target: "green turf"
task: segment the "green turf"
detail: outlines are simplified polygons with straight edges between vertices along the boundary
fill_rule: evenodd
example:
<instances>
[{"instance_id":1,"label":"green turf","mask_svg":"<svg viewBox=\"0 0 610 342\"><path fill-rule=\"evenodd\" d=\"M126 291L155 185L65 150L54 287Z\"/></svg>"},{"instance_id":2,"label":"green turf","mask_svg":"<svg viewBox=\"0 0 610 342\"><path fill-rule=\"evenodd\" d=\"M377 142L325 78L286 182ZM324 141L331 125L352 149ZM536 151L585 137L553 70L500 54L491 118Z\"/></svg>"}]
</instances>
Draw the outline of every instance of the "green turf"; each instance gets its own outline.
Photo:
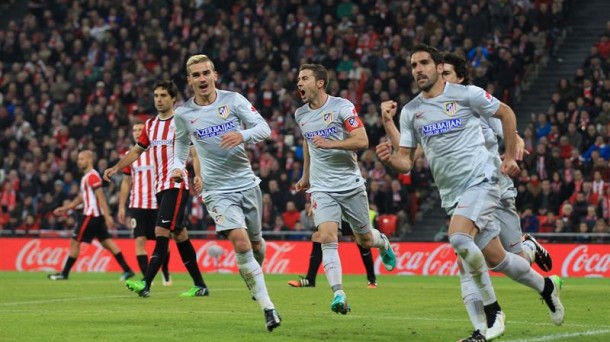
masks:
<instances>
[{"instance_id":1,"label":"green turf","mask_svg":"<svg viewBox=\"0 0 610 342\"><path fill-rule=\"evenodd\" d=\"M262 312L250 296L242 280L236 275L204 275L212 293L209 297L179 298L179 294L190 287L190 280L186 274L175 274L173 287L163 287L160 280L153 284L151 298L143 299L128 291L118 279L119 274L74 273L68 281L49 281L43 273L2 272L0 276L0 341L159 341L163 340L200 341L455 341L469 334L470 324L461 302L458 279L454 277L379 276L379 289L367 289L365 276L344 276L345 288L352 311L346 317L330 311L332 296L324 276L319 276L317 288L291 288L285 283L296 276L267 276L267 283L273 300L284 322L272 334L266 331ZM507 332L500 341L610 341L610 279L566 279L562 297L567 312L564 326L556 327L550 323L546 307L534 292L504 278L493 278L496 292L507 317Z\"/></svg>"}]
</instances>

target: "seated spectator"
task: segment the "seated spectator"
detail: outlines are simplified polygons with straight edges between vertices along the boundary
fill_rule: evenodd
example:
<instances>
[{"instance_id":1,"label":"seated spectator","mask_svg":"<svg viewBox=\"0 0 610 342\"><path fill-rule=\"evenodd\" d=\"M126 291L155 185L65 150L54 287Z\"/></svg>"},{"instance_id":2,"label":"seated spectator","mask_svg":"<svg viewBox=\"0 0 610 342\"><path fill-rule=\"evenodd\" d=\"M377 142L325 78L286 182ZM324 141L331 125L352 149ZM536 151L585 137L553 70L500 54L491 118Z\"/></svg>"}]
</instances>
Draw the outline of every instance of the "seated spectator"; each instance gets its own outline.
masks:
<instances>
[{"instance_id":1,"label":"seated spectator","mask_svg":"<svg viewBox=\"0 0 610 342\"><path fill-rule=\"evenodd\" d=\"M294 202L289 200L286 204L286 210L282 213L282 217L285 225L289 230L293 230L295 226L296 223L299 222L301 216L301 212L297 209ZM302 224L301 227L302 229Z\"/></svg>"},{"instance_id":2,"label":"seated spectator","mask_svg":"<svg viewBox=\"0 0 610 342\"><path fill-rule=\"evenodd\" d=\"M540 225L539 221L536 215L533 215L533 211L531 207L526 207L523 213L521 220L521 228L524 233L536 233L539 231Z\"/></svg>"},{"instance_id":3,"label":"seated spectator","mask_svg":"<svg viewBox=\"0 0 610 342\"><path fill-rule=\"evenodd\" d=\"M539 229L539 233L551 233L555 231L556 218L555 214L553 212L549 212L546 214L546 218L543 223L542 222Z\"/></svg>"},{"instance_id":4,"label":"seated spectator","mask_svg":"<svg viewBox=\"0 0 610 342\"><path fill-rule=\"evenodd\" d=\"M593 233L604 234L609 234L610 232L610 228L604 219L598 219L592 231ZM592 240L597 243L608 243L610 240L608 237L604 238L605 237L594 237Z\"/></svg>"},{"instance_id":5,"label":"seated spectator","mask_svg":"<svg viewBox=\"0 0 610 342\"><path fill-rule=\"evenodd\" d=\"M312 213L310 213L311 209L311 205L310 201L305 203L305 207L300 213L300 220L299 220L305 231L309 231L311 232L315 230L316 228Z\"/></svg>"},{"instance_id":6,"label":"seated spectator","mask_svg":"<svg viewBox=\"0 0 610 342\"><path fill-rule=\"evenodd\" d=\"M573 240L574 242L581 243L588 243L590 242L590 238L591 237L584 235L589 233L589 227L586 222L581 222L578 227L578 231L576 231L580 234L576 236Z\"/></svg>"}]
</instances>

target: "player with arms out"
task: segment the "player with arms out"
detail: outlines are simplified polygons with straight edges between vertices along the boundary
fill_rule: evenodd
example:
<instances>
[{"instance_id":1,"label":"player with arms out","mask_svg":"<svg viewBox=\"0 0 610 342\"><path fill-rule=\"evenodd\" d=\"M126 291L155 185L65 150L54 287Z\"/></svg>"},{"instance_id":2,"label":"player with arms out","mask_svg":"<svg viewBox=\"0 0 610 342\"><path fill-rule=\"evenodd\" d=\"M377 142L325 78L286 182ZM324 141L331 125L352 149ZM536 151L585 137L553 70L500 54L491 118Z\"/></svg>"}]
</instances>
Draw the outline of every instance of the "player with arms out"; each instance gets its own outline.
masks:
<instances>
[{"instance_id":1,"label":"player with arms out","mask_svg":"<svg viewBox=\"0 0 610 342\"><path fill-rule=\"evenodd\" d=\"M124 257L121 251L111 238L107 228L114 226L114 221L110 213L102 187L102 180L99 174L93 167L93 153L89 150L79 151L77 162L78 167L84 174L81 180L79 195L69 203L59 207L54 210L54 215L60 215L83 204L83 215L73 233L70 245L69 255L65 262L61 273L47 275L50 280L67 280L71 269L76 261L80 252L80 245L82 242L91 243L94 237L98 239L104 248L111 252L123 270L120 280L124 281L135 275L126 262Z\"/></svg>"},{"instance_id":2,"label":"player with arms out","mask_svg":"<svg viewBox=\"0 0 610 342\"><path fill-rule=\"evenodd\" d=\"M422 44L414 47L411 57L412 73L422 93L402 108L400 120L401 129L398 137L390 127L394 124L384 119L384 125L391 141L377 145L377 155L386 165L404 174L411 170L417 144L421 145L430 163L432 173L442 198L442 205L452 217L449 228L449 241L462 261L465 272L470 273L481 294L486 313L497 314L500 310L489 276L486 262L497 271L539 292L549 308L552 323L559 325L563 323L564 309L559 299L561 280L557 277L544 278L530 267L527 261L511 253L506 253L498 238L499 227L494 216L500 202L500 190L498 184L498 171L508 175L515 175L519 170L516 161L517 153L516 120L511 109L478 87L449 84L442 79L443 66L441 54L435 49ZM496 117L502 121L506 152L499 171L494 156L486 148L477 116ZM483 321L466 341L485 341L487 324ZM389 101L382 104L382 112L396 111L396 102Z\"/></svg>"},{"instance_id":3,"label":"player with arms out","mask_svg":"<svg viewBox=\"0 0 610 342\"><path fill-rule=\"evenodd\" d=\"M114 166L104 171L104 179L108 180L114 174L135 162L146 150L150 149L155 167L155 194L159 208L155 224L155 232L156 240L155 247L146 270L145 280L139 281L126 280L126 287L142 297L149 297L152 282L167 255L171 233L176 242L180 256L194 283L193 287L180 295L186 297L209 296L209 291L204 281L198 266L196 253L183 224L183 219L188 196L188 181L176 182L171 178L171 165L173 158L173 150L176 127L173 107L178 93L176 85L170 81L158 81L153 87L155 107L159 114L154 118L148 119L136 145ZM201 179L195 174L194 181L194 187L201 186ZM194 152L193 157L196 171L198 168L197 156Z\"/></svg>"},{"instance_id":4,"label":"player with arms out","mask_svg":"<svg viewBox=\"0 0 610 342\"><path fill-rule=\"evenodd\" d=\"M385 268L390 271L395 268L397 260L387 237L372 227L369 218L369 206L365 183L357 163L356 151L368 148L368 138L363 125L352 103L344 99L327 95L326 90L328 83L328 72L321 64L303 64L300 68L297 87L305 104L296 110L295 119L304 137L303 145L304 157L303 175L296 185L297 191L305 190L311 194L312 208L316 227L321 245L323 266L330 286L334 294L330 310L346 315L350 310L342 282L342 269L338 251L338 233L342 219L349 223L358 244L366 248L378 248Z\"/></svg>"},{"instance_id":5,"label":"player with arms out","mask_svg":"<svg viewBox=\"0 0 610 342\"><path fill-rule=\"evenodd\" d=\"M158 207L155 194L155 167L153 163L152 149L148 149L134 162L123 169L123 178L120 186L118 212L118 220L133 230L133 235L135 239L135 247L137 262L144 277L148 264L148 257L146 249L146 240L155 240L155 224L158 211ZM168 268L170 256L169 250L162 267L163 277L162 285L169 286L172 284ZM144 122L137 121L132 126L132 134L135 142L137 142L144 128ZM130 220L126 223L126 204L129 197L129 214Z\"/></svg>"},{"instance_id":6,"label":"player with arms out","mask_svg":"<svg viewBox=\"0 0 610 342\"><path fill-rule=\"evenodd\" d=\"M185 179L184 172L189 143L193 143L201 162L200 166L203 183L202 198L216 225L216 232L225 235L233 245L238 269L253 297L259 304L264 314L267 330L271 332L280 325L281 320L269 296L261 266L264 260L265 242L262 237L262 195L259 185L261 180L254 174L245 149L245 143L256 143L264 140L270 136L270 128L264 119L252 105L239 93L215 89L218 76L213 63L206 55L193 55L187 60L186 67L188 84L192 88L194 96L176 110L176 139L172 177L176 182Z\"/></svg>"}]
</instances>

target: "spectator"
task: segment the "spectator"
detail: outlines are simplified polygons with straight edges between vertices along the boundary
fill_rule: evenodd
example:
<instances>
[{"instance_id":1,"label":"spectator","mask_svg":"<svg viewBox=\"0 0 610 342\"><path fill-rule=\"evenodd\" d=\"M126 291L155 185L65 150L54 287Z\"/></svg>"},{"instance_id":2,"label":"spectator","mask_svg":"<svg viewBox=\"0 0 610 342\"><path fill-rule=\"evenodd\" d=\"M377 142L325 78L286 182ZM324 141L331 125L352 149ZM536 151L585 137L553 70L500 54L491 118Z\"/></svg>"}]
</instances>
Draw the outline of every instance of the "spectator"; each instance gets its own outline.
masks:
<instances>
[{"instance_id":1,"label":"spectator","mask_svg":"<svg viewBox=\"0 0 610 342\"><path fill-rule=\"evenodd\" d=\"M521 228L524 233L536 233L539 231L540 227L540 223L537 217L533 213L532 208L528 207L526 207L523 213L521 220Z\"/></svg>"}]
</instances>

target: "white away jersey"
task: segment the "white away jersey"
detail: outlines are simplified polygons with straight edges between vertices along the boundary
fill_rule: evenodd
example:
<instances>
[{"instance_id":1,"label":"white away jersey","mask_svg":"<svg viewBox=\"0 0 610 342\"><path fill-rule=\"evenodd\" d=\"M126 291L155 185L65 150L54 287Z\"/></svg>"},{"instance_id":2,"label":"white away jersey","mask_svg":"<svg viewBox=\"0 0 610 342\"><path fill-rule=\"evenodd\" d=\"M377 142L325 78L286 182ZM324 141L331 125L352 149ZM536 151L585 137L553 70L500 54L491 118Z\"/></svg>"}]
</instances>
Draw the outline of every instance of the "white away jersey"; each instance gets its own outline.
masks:
<instances>
[{"instance_id":1,"label":"white away jersey","mask_svg":"<svg viewBox=\"0 0 610 342\"><path fill-rule=\"evenodd\" d=\"M307 103L295 111L295 119L304 137L307 141L310 160L310 188L307 192L320 191L344 191L354 189L364 185L365 181L360 172L357 162L357 154L353 151L334 149L321 149L314 146L311 139L318 135L330 140L344 140L349 137L350 130L362 127L362 123L358 116L354 106L350 101L338 97L328 96L326 103L318 109L311 109Z\"/></svg>"},{"instance_id":2,"label":"white away jersey","mask_svg":"<svg viewBox=\"0 0 610 342\"><path fill-rule=\"evenodd\" d=\"M499 156L498 136L503 138L502 123L498 118L489 118L481 117L481 125L486 147L491 154L495 156L496 167L497 166L499 170L502 162ZM504 199L517 197L517 192L511 179L507 176L500 172L498 172L499 184L501 191L501 198Z\"/></svg>"},{"instance_id":3,"label":"white away jersey","mask_svg":"<svg viewBox=\"0 0 610 342\"><path fill-rule=\"evenodd\" d=\"M245 143L255 143L263 140L269 137L270 131L269 125L248 100L236 92L217 90L217 97L214 103L204 106L197 105L192 98L175 110L176 132L175 159L173 169L183 169L188 155L189 139L195 147L199 158L204 186L203 194L238 192L255 187L260 183L260 179L254 174L245 149L245 144L241 144L229 150L220 147L222 136L230 132L239 132L243 137Z\"/></svg>"},{"instance_id":4,"label":"white away jersey","mask_svg":"<svg viewBox=\"0 0 610 342\"><path fill-rule=\"evenodd\" d=\"M497 177L497 167L494 162L494 158L485 147L479 116L489 118L496 112L500 104L498 100L479 87L446 83L442 94L433 98L425 99L421 93L402 108L400 120L401 134L400 143L402 147L415 148L420 143L430 164L432 173L439 190L444 208L450 208L456 204L464 190L485 180Z\"/></svg>"}]
</instances>

